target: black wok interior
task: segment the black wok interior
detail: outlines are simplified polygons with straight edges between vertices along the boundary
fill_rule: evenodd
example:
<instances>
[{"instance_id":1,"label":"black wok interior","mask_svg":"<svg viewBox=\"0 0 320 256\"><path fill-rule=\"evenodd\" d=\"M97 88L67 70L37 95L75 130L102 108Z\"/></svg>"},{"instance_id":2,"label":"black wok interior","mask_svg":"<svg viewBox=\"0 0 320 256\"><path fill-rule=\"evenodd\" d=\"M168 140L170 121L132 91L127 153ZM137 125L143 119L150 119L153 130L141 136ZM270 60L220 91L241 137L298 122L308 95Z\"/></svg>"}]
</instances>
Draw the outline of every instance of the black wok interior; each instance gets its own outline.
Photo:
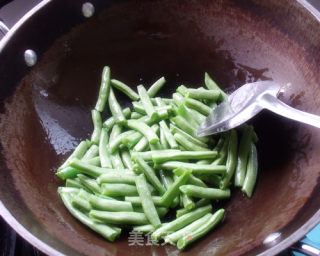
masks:
<instances>
[{"instance_id":1,"label":"black wok interior","mask_svg":"<svg viewBox=\"0 0 320 256\"><path fill-rule=\"evenodd\" d=\"M54 174L56 169L77 144L91 133L90 111L96 100L103 65L111 66L112 77L121 80L134 87L141 83L147 86L164 74L168 83L161 93L168 97L178 85L197 86L203 85L205 71L209 73L221 87L230 92L247 82L262 80L274 80L286 85L286 92L281 96L283 101L299 109L320 115L320 32L320 23L298 2L288 0L200 1L167 0L149 1L92 1L96 8L96 13L90 20L81 16L81 1L72 0L68 1L57 0L48 4L22 26L0 53L0 131L1 152L0 161L0 200L14 217L33 235L58 251L70 255L80 254L91 255L136 255L139 249L139 255L178 255L177 249L172 246L129 246L126 233L116 243L109 243L73 219L64 207L57 193L57 186L64 184ZM251 201L237 191L225 205L227 214L224 223L181 255L255 255L263 252L267 255L275 254L299 239L319 220L320 132L316 129L263 112L251 122L255 127L260 140L258 146L260 168L256 191ZM30 48L38 53L39 61L34 68L27 68L23 61L23 51ZM273 244L263 244L263 240L270 234L278 231L282 234ZM123 107L127 104L126 99L118 94ZM35 242L42 250L50 253L49 249ZM24 235L31 240L30 235Z\"/></svg>"}]
</instances>

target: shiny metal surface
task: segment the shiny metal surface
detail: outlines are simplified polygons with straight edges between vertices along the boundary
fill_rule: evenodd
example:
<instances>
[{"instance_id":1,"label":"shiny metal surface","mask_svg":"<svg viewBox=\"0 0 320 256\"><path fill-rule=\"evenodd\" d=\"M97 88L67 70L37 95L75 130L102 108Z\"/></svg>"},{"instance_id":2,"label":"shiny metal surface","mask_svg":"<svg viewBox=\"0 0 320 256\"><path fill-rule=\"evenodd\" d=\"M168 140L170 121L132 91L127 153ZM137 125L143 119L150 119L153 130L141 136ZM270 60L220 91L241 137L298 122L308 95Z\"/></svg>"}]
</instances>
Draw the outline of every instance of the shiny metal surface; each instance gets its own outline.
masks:
<instances>
[{"instance_id":1,"label":"shiny metal surface","mask_svg":"<svg viewBox=\"0 0 320 256\"><path fill-rule=\"evenodd\" d=\"M255 116L263 109L267 109L279 115L296 121L314 126L320 128L320 116L315 115L293 108L279 100L277 96L280 90L281 86L280 84L272 81L258 81L260 82L249 83L242 86L231 94L226 100L216 107L201 125L198 130L198 136L205 136L229 130L238 127Z\"/></svg>"}]
</instances>

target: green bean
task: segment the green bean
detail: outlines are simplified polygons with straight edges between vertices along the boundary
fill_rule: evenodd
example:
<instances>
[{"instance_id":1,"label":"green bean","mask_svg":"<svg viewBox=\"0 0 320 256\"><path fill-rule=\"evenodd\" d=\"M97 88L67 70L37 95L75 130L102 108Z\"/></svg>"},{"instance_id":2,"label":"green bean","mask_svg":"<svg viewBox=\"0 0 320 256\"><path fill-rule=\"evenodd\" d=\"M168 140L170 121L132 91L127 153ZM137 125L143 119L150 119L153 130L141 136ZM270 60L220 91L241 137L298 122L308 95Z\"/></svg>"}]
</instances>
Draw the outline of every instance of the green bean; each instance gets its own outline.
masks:
<instances>
[{"instance_id":1,"label":"green bean","mask_svg":"<svg viewBox=\"0 0 320 256\"><path fill-rule=\"evenodd\" d=\"M113 241L120 235L121 231L121 229L116 229L116 230L109 226L105 224L101 224L97 223L86 215L79 211L73 207L71 201L71 197L69 193L65 193L61 192L60 195L61 199L63 200L64 204L71 214L82 223L98 233L108 240L112 242Z\"/></svg>"},{"instance_id":2,"label":"green bean","mask_svg":"<svg viewBox=\"0 0 320 256\"><path fill-rule=\"evenodd\" d=\"M173 103L173 99L169 98L165 98L161 97L161 101L162 101L167 105L169 105ZM151 101L153 105L157 105L156 98L151 97ZM157 98L159 98L158 96Z\"/></svg>"},{"instance_id":3,"label":"green bean","mask_svg":"<svg viewBox=\"0 0 320 256\"><path fill-rule=\"evenodd\" d=\"M208 184L215 187L220 187L221 182L222 180L221 176L213 174L209 175L204 174L206 175L201 175L200 178L206 182Z\"/></svg>"},{"instance_id":4,"label":"green bean","mask_svg":"<svg viewBox=\"0 0 320 256\"><path fill-rule=\"evenodd\" d=\"M109 172L111 173L106 173L99 176L97 179L98 184L107 183L116 183L135 184L135 177L137 177L133 174L130 174L126 172Z\"/></svg>"},{"instance_id":5,"label":"green bean","mask_svg":"<svg viewBox=\"0 0 320 256\"><path fill-rule=\"evenodd\" d=\"M72 198L71 203L72 201L72 206L73 206L83 212L88 213L92 208L90 204L87 200L85 200L82 198L76 195L75 194Z\"/></svg>"},{"instance_id":6,"label":"green bean","mask_svg":"<svg viewBox=\"0 0 320 256\"><path fill-rule=\"evenodd\" d=\"M86 152L82 158L81 160L87 160L95 157L99 155L99 147L97 145L93 144Z\"/></svg>"},{"instance_id":7,"label":"green bean","mask_svg":"<svg viewBox=\"0 0 320 256\"><path fill-rule=\"evenodd\" d=\"M186 119L181 116L176 116L172 118L172 121L181 129L190 135L194 137L196 137L197 129L189 123Z\"/></svg>"},{"instance_id":8,"label":"green bean","mask_svg":"<svg viewBox=\"0 0 320 256\"><path fill-rule=\"evenodd\" d=\"M115 121L116 124L122 125L126 124L126 120L127 121L117 100L112 89L113 88L110 88L109 97L109 107L113 117L114 117Z\"/></svg>"},{"instance_id":9,"label":"green bean","mask_svg":"<svg viewBox=\"0 0 320 256\"><path fill-rule=\"evenodd\" d=\"M207 149L208 151L207 144L196 138L190 135L182 130L176 126L172 124L170 124L170 129L173 135L174 134L179 133L184 139L190 142L193 148L194 143L197 147L195 148L189 150L192 150L199 151Z\"/></svg>"},{"instance_id":10,"label":"green bean","mask_svg":"<svg viewBox=\"0 0 320 256\"><path fill-rule=\"evenodd\" d=\"M203 160L199 160L195 163L198 164L211 164L212 162L212 160L205 159Z\"/></svg>"},{"instance_id":11,"label":"green bean","mask_svg":"<svg viewBox=\"0 0 320 256\"><path fill-rule=\"evenodd\" d=\"M176 91L181 94L181 95L185 97L186 95L187 97L188 89L186 86L182 85L180 85L177 89Z\"/></svg>"},{"instance_id":12,"label":"green bean","mask_svg":"<svg viewBox=\"0 0 320 256\"><path fill-rule=\"evenodd\" d=\"M103 123L103 127L104 127L109 130L112 129L112 128L116 122L113 116L109 118ZM126 117L124 118L129 118L131 114L131 109L127 107L128 108L126 108L122 110L123 114Z\"/></svg>"},{"instance_id":13,"label":"green bean","mask_svg":"<svg viewBox=\"0 0 320 256\"><path fill-rule=\"evenodd\" d=\"M78 169L68 166L64 168L57 172L56 174L60 179L64 180L76 177L80 172Z\"/></svg>"},{"instance_id":14,"label":"green bean","mask_svg":"<svg viewBox=\"0 0 320 256\"><path fill-rule=\"evenodd\" d=\"M108 134L106 130L102 128L101 133L99 145L99 152L101 167L103 167L112 168L112 164L110 159L110 155L107 148L108 140Z\"/></svg>"},{"instance_id":15,"label":"green bean","mask_svg":"<svg viewBox=\"0 0 320 256\"><path fill-rule=\"evenodd\" d=\"M244 130L240 140L239 148L238 161L236 170L235 175L234 185L237 187L241 187L243 185L246 174L247 165L248 157L250 149L251 142L253 129L249 126L248 128Z\"/></svg>"},{"instance_id":16,"label":"green bean","mask_svg":"<svg viewBox=\"0 0 320 256\"><path fill-rule=\"evenodd\" d=\"M154 107L146 90L142 85L140 85L137 87L139 96L145 111L146 111L147 115L152 119L150 120L156 120L159 118L157 112L156 112Z\"/></svg>"},{"instance_id":17,"label":"green bean","mask_svg":"<svg viewBox=\"0 0 320 256\"><path fill-rule=\"evenodd\" d=\"M91 141L95 143L96 144L98 144L100 139L100 136L102 125L101 115L100 112L95 109L94 108L91 112L92 120L94 128L93 132L91 136Z\"/></svg>"},{"instance_id":18,"label":"green bean","mask_svg":"<svg viewBox=\"0 0 320 256\"><path fill-rule=\"evenodd\" d=\"M219 152L219 157L211 164L214 165L218 165L225 164L227 159L229 143L230 139L230 133L228 132L225 136L224 142L222 147L220 151Z\"/></svg>"},{"instance_id":19,"label":"green bean","mask_svg":"<svg viewBox=\"0 0 320 256\"><path fill-rule=\"evenodd\" d=\"M185 100L185 104L186 106L195 110L206 116L207 116L211 113L212 109L200 101L190 98L186 98Z\"/></svg>"},{"instance_id":20,"label":"green bean","mask_svg":"<svg viewBox=\"0 0 320 256\"><path fill-rule=\"evenodd\" d=\"M150 144L156 144L159 140L158 136L156 134L151 127L150 127L144 123L136 120L129 120L127 124L129 128L139 131L142 134L147 138Z\"/></svg>"},{"instance_id":21,"label":"green bean","mask_svg":"<svg viewBox=\"0 0 320 256\"><path fill-rule=\"evenodd\" d=\"M155 167L159 169L169 170L173 170L180 167L192 170L193 175L208 174L225 174L226 170L226 167L222 165L215 165L217 166L211 165L201 165L176 161L169 161L161 164L157 164Z\"/></svg>"},{"instance_id":22,"label":"green bean","mask_svg":"<svg viewBox=\"0 0 320 256\"><path fill-rule=\"evenodd\" d=\"M139 142L134 146L133 150L139 152L146 150L146 149L149 145L149 143L146 137L142 137L144 138L141 138Z\"/></svg>"},{"instance_id":23,"label":"green bean","mask_svg":"<svg viewBox=\"0 0 320 256\"><path fill-rule=\"evenodd\" d=\"M111 81L111 85L119 90L129 97L131 100L135 100L135 101L139 100L139 95L127 85L122 82L115 79L112 79Z\"/></svg>"},{"instance_id":24,"label":"green bean","mask_svg":"<svg viewBox=\"0 0 320 256\"><path fill-rule=\"evenodd\" d=\"M127 184L111 183L104 183L101 185L102 193L103 195L112 196L137 196L138 194L138 190L137 192L136 186L131 185Z\"/></svg>"},{"instance_id":25,"label":"green bean","mask_svg":"<svg viewBox=\"0 0 320 256\"><path fill-rule=\"evenodd\" d=\"M226 174L223 178L220 184L220 188L222 189L226 189L228 186L232 177L233 177L236 168L237 162L237 154L238 140L237 133L235 130L231 130L228 148L227 158L226 165Z\"/></svg>"},{"instance_id":26,"label":"green bean","mask_svg":"<svg viewBox=\"0 0 320 256\"><path fill-rule=\"evenodd\" d=\"M200 207L196 209L195 209L188 213L183 215L180 217L164 225L153 232L151 236L152 240L156 241L165 236L188 225L189 224L200 218L211 211L212 210L212 206L211 205L207 205L207 206Z\"/></svg>"},{"instance_id":27,"label":"green bean","mask_svg":"<svg viewBox=\"0 0 320 256\"><path fill-rule=\"evenodd\" d=\"M207 213L207 214L181 229L176 231L175 232L170 234L165 237L165 242L175 245L176 242L181 238L187 234L189 234L208 222L212 215L211 213Z\"/></svg>"},{"instance_id":28,"label":"green bean","mask_svg":"<svg viewBox=\"0 0 320 256\"><path fill-rule=\"evenodd\" d=\"M83 188L81 189L87 189L80 183L79 179L72 178L74 179L67 178L66 181L66 187L79 188L79 189Z\"/></svg>"},{"instance_id":29,"label":"green bean","mask_svg":"<svg viewBox=\"0 0 320 256\"><path fill-rule=\"evenodd\" d=\"M166 81L164 77L161 77L161 78L157 80L154 84L151 85L147 92L150 98L156 97L155 96L161 88L162 88Z\"/></svg>"},{"instance_id":30,"label":"green bean","mask_svg":"<svg viewBox=\"0 0 320 256\"><path fill-rule=\"evenodd\" d=\"M184 104L182 104L178 107L177 112L178 116L179 115L188 121L193 127L198 128L199 124L195 118L194 114L189 110L191 109L187 108Z\"/></svg>"},{"instance_id":31,"label":"green bean","mask_svg":"<svg viewBox=\"0 0 320 256\"><path fill-rule=\"evenodd\" d=\"M192 198L189 196L185 194L182 194L181 197L183 205L185 209L191 210L195 208L195 204Z\"/></svg>"},{"instance_id":32,"label":"green bean","mask_svg":"<svg viewBox=\"0 0 320 256\"><path fill-rule=\"evenodd\" d=\"M123 138L122 139L122 143L128 147L130 149L134 147L143 137L143 135L139 132L135 131L134 133Z\"/></svg>"},{"instance_id":33,"label":"green bean","mask_svg":"<svg viewBox=\"0 0 320 256\"><path fill-rule=\"evenodd\" d=\"M210 100L215 102L219 97L220 99L220 91L218 90L208 90L203 88L193 89L191 88L187 90L187 97L199 100Z\"/></svg>"},{"instance_id":34,"label":"green bean","mask_svg":"<svg viewBox=\"0 0 320 256\"><path fill-rule=\"evenodd\" d=\"M258 167L257 152L256 147L252 141L251 143L249 157L247 167L246 176L242 187L242 191L250 198L252 195L254 187L256 182L257 176Z\"/></svg>"},{"instance_id":35,"label":"green bean","mask_svg":"<svg viewBox=\"0 0 320 256\"><path fill-rule=\"evenodd\" d=\"M164 151L155 152L152 156L152 160L156 163L161 163L166 162L172 160L190 160L209 159L213 159L217 156L217 152L213 151L186 151L168 152L168 153L163 150Z\"/></svg>"},{"instance_id":36,"label":"green bean","mask_svg":"<svg viewBox=\"0 0 320 256\"><path fill-rule=\"evenodd\" d=\"M138 119L142 117L144 116L140 113L136 112L132 112L130 118L133 119Z\"/></svg>"},{"instance_id":37,"label":"green bean","mask_svg":"<svg viewBox=\"0 0 320 256\"><path fill-rule=\"evenodd\" d=\"M79 179L81 184L87 188L91 191L95 193L101 193L101 191L100 187L95 179L92 179L82 174L78 174L77 176Z\"/></svg>"},{"instance_id":38,"label":"green bean","mask_svg":"<svg viewBox=\"0 0 320 256\"><path fill-rule=\"evenodd\" d=\"M171 148L176 149L178 148L178 145L170 131L166 123L162 119L159 124L160 124L160 128L163 132L167 142L168 142Z\"/></svg>"},{"instance_id":39,"label":"green bean","mask_svg":"<svg viewBox=\"0 0 320 256\"><path fill-rule=\"evenodd\" d=\"M158 192L162 195L165 193L165 190L155 173L153 169L140 157L137 157L135 160L138 165L140 169L145 175L150 183L155 187Z\"/></svg>"},{"instance_id":40,"label":"green bean","mask_svg":"<svg viewBox=\"0 0 320 256\"><path fill-rule=\"evenodd\" d=\"M145 161L152 161L152 154L155 152L151 151L147 151L143 152L132 152L131 154L131 158L133 161L137 161L135 160L140 157L141 158Z\"/></svg>"},{"instance_id":41,"label":"green bean","mask_svg":"<svg viewBox=\"0 0 320 256\"><path fill-rule=\"evenodd\" d=\"M171 177L169 173L163 170L160 170L159 173L160 179L162 183L167 190L171 187L174 182L172 177ZM173 201L171 205L169 206L172 208L176 208L179 203L179 196L176 196Z\"/></svg>"},{"instance_id":42,"label":"green bean","mask_svg":"<svg viewBox=\"0 0 320 256\"><path fill-rule=\"evenodd\" d=\"M215 151L220 152L220 151L222 148L224 144L225 138L222 136L221 136L218 141L215 147L214 148Z\"/></svg>"},{"instance_id":43,"label":"green bean","mask_svg":"<svg viewBox=\"0 0 320 256\"><path fill-rule=\"evenodd\" d=\"M83 190L78 188L70 187L58 187L58 191L59 195L61 193L71 193L72 195L77 194L81 191L85 191Z\"/></svg>"},{"instance_id":44,"label":"green bean","mask_svg":"<svg viewBox=\"0 0 320 256\"><path fill-rule=\"evenodd\" d=\"M178 105L178 107L182 104L184 104L184 100L183 96L179 93L173 93L172 98L173 96L173 100L177 107Z\"/></svg>"},{"instance_id":45,"label":"green bean","mask_svg":"<svg viewBox=\"0 0 320 256\"><path fill-rule=\"evenodd\" d=\"M105 108L106 102L107 102L110 90L110 68L107 66L106 65L103 69L102 75L100 88L99 91L98 99L96 103L95 109L100 112L104 112L103 111Z\"/></svg>"},{"instance_id":46,"label":"green bean","mask_svg":"<svg viewBox=\"0 0 320 256\"><path fill-rule=\"evenodd\" d=\"M98 219L106 223L113 224L126 225L142 225L147 224L149 223L144 213L132 212L111 212L105 211L91 210L89 214L91 218L92 217Z\"/></svg>"},{"instance_id":47,"label":"green bean","mask_svg":"<svg viewBox=\"0 0 320 256\"><path fill-rule=\"evenodd\" d=\"M200 199L199 201L195 202L195 204L194 208L197 208L208 205L210 202L210 200L205 198ZM176 216L177 218L183 215L192 211L193 210L189 210L185 208L183 208L176 211Z\"/></svg>"},{"instance_id":48,"label":"green bean","mask_svg":"<svg viewBox=\"0 0 320 256\"><path fill-rule=\"evenodd\" d=\"M121 134L122 130L122 126L121 126L117 124L115 124L112 128L112 129L109 136L109 143L113 140L115 139Z\"/></svg>"},{"instance_id":49,"label":"green bean","mask_svg":"<svg viewBox=\"0 0 320 256\"><path fill-rule=\"evenodd\" d=\"M114 153L119 147L124 139L133 134L137 132L130 130L128 131L126 131L118 135L116 138L111 141L110 141L109 145L109 149L110 153Z\"/></svg>"},{"instance_id":50,"label":"green bean","mask_svg":"<svg viewBox=\"0 0 320 256\"><path fill-rule=\"evenodd\" d=\"M230 189L223 190L219 189L211 188L205 188L192 185L184 185L179 188L181 192L190 196L201 198L214 199L225 199L230 197Z\"/></svg>"},{"instance_id":51,"label":"green bean","mask_svg":"<svg viewBox=\"0 0 320 256\"><path fill-rule=\"evenodd\" d=\"M157 213L160 218L163 218L168 212L168 208L164 207L158 207L157 205L156 209ZM136 206L135 208L134 206L134 211L137 212L145 213L144 212L144 211L142 207L138 206Z\"/></svg>"},{"instance_id":52,"label":"green bean","mask_svg":"<svg viewBox=\"0 0 320 256\"><path fill-rule=\"evenodd\" d=\"M89 201L90 205L96 209L105 211L124 212L133 212L133 208L131 203L129 202L115 200L105 199L94 195L90 195L90 196L86 198Z\"/></svg>"},{"instance_id":53,"label":"green bean","mask_svg":"<svg viewBox=\"0 0 320 256\"><path fill-rule=\"evenodd\" d=\"M124 149L121 153L122 163L123 161L124 166L130 170L134 169L133 168L133 163L131 161L131 157L129 151L125 150Z\"/></svg>"},{"instance_id":54,"label":"green bean","mask_svg":"<svg viewBox=\"0 0 320 256\"><path fill-rule=\"evenodd\" d=\"M165 136L164 130L162 129L160 129L160 133L159 140L160 138L160 143L163 149L169 149L170 147L170 146Z\"/></svg>"},{"instance_id":55,"label":"green bean","mask_svg":"<svg viewBox=\"0 0 320 256\"><path fill-rule=\"evenodd\" d=\"M153 232L155 230L154 226L150 224L146 224L146 225L137 226L133 227L133 232L141 233L145 233L145 234Z\"/></svg>"},{"instance_id":56,"label":"green bean","mask_svg":"<svg viewBox=\"0 0 320 256\"><path fill-rule=\"evenodd\" d=\"M168 111L172 111L172 106L168 105L164 105L166 106L161 106L153 107L155 111L156 112L158 113L158 117L156 118L152 118L151 121L153 122L158 121L161 112L162 118L164 118L168 117ZM132 104L135 111L140 114L143 115L147 115L147 112L144 106L141 102L133 102ZM150 118L152 117L147 116Z\"/></svg>"},{"instance_id":57,"label":"green bean","mask_svg":"<svg viewBox=\"0 0 320 256\"><path fill-rule=\"evenodd\" d=\"M114 169L99 167L88 164L83 161L76 159L75 159L71 161L70 166L74 168L79 169L80 172L96 178L100 176L102 174L106 173L110 171L114 171Z\"/></svg>"},{"instance_id":58,"label":"green bean","mask_svg":"<svg viewBox=\"0 0 320 256\"><path fill-rule=\"evenodd\" d=\"M88 148L88 143L85 141L81 141L78 146L77 146L73 152L65 161L58 169L58 172L63 169L67 167L72 159L76 158L81 159L86 152Z\"/></svg>"},{"instance_id":59,"label":"green bean","mask_svg":"<svg viewBox=\"0 0 320 256\"><path fill-rule=\"evenodd\" d=\"M123 170L124 168L123 162L122 161L118 150L116 151L112 154L110 154L110 158L113 168L120 170Z\"/></svg>"},{"instance_id":60,"label":"green bean","mask_svg":"<svg viewBox=\"0 0 320 256\"><path fill-rule=\"evenodd\" d=\"M220 210L216 211L206 223L202 223L202 225L199 225L198 229L193 230L192 232L184 236L178 240L177 245L178 249L180 249L180 250L184 248L189 244L204 236L205 235L219 223L222 219L224 215L224 209L218 209Z\"/></svg>"},{"instance_id":61,"label":"green bean","mask_svg":"<svg viewBox=\"0 0 320 256\"><path fill-rule=\"evenodd\" d=\"M146 180L144 174L140 174L140 175L136 177L136 185L138 192L139 196L141 200L142 207L146 216L151 224L157 229L160 225L161 227L161 222L152 199L151 194L148 188Z\"/></svg>"},{"instance_id":62,"label":"green bean","mask_svg":"<svg viewBox=\"0 0 320 256\"><path fill-rule=\"evenodd\" d=\"M209 90L216 90L220 91L220 93L219 100L223 101L228 95L222 90L220 88L209 75L206 71L205 76L205 84Z\"/></svg>"},{"instance_id":63,"label":"green bean","mask_svg":"<svg viewBox=\"0 0 320 256\"><path fill-rule=\"evenodd\" d=\"M195 121L196 121L199 126L206 118L206 116L193 109L189 108L188 109L188 113L190 113Z\"/></svg>"},{"instance_id":64,"label":"green bean","mask_svg":"<svg viewBox=\"0 0 320 256\"><path fill-rule=\"evenodd\" d=\"M164 206L168 207L172 205L174 199L178 196L179 192L179 187L182 185L186 184L187 180L188 180L190 175L193 172L190 170L184 170L182 175L176 179L173 183L167 190L162 197L161 202Z\"/></svg>"},{"instance_id":65,"label":"green bean","mask_svg":"<svg viewBox=\"0 0 320 256\"><path fill-rule=\"evenodd\" d=\"M141 206L142 204L141 198L138 196L126 196L124 200L131 203L134 206ZM155 206L162 206L161 201L161 197L159 196L152 196L152 200ZM148 187L148 188L150 192L149 185Z\"/></svg>"},{"instance_id":66,"label":"green bean","mask_svg":"<svg viewBox=\"0 0 320 256\"><path fill-rule=\"evenodd\" d=\"M191 174L190 175L187 183L189 184L198 186L203 187L207 187L207 185L200 179ZM184 171L186 170L182 168L177 168L179 169L176 169L172 172L176 175L179 176L183 175Z\"/></svg>"},{"instance_id":67,"label":"green bean","mask_svg":"<svg viewBox=\"0 0 320 256\"><path fill-rule=\"evenodd\" d=\"M98 166L96 167L101 167L100 161L100 157L98 156L95 157L90 159L84 160L83 161L91 165Z\"/></svg>"}]
</instances>

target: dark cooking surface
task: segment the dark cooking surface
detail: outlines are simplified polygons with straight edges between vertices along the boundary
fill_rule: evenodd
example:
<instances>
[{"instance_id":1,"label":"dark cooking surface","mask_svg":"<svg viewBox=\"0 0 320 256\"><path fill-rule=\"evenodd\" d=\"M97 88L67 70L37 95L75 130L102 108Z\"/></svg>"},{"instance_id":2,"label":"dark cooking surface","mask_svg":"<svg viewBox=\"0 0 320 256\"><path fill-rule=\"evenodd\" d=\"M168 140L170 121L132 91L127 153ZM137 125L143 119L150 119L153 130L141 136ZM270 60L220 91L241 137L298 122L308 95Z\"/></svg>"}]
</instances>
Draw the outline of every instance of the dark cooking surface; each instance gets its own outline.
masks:
<instances>
[{"instance_id":1,"label":"dark cooking surface","mask_svg":"<svg viewBox=\"0 0 320 256\"><path fill-rule=\"evenodd\" d=\"M132 7L123 11L114 7L114 13L108 12L102 17L93 19L85 25L73 30L70 35L59 40L24 81L23 86L19 89L20 95L13 98L10 109L23 109L16 117L21 125L14 131L6 130L9 137L18 134L22 139L26 133L32 138L23 142L34 147L32 152L25 151L19 140L13 142L25 155L13 157L11 164L20 158L26 157L27 172L39 178L35 181L19 179L19 173L14 173L20 188L24 190L23 198L28 198L26 204L33 209L35 216L57 235L68 224L71 230L81 231L81 235L75 236L69 229L64 231L65 236L73 237L72 245L77 247L79 241L88 242L82 234L90 235L90 232L71 218L63 207L55 192L58 181L53 176L43 175L43 170L53 169L68 151L73 147L80 137L86 137L91 128L87 124L89 117L89 110L96 94L101 68L105 63L111 66L115 77L134 84L142 82L148 84L161 74L165 74L170 85L175 86L182 82L190 84L201 82L204 70L209 71L221 85L232 89L246 81L271 78L286 82L289 76L294 86L285 100L299 108L320 114L311 92L304 92L303 88L308 80L308 86L314 86L313 75L305 70L315 68L307 61L308 52L303 52L298 44L294 44L288 39L283 40L281 51L273 52L268 47L279 43L280 31L271 31L268 39L262 33L252 34L239 30L239 36L261 43L261 49L251 49L238 53L228 41L222 41L218 36L230 38L229 35L203 24L196 24L191 16L188 25L179 23L178 17L171 17L173 26L169 29L161 24L161 17L157 17L160 6L155 6L158 13L148 13L149 9L139 6L143 17L156 17L160 19L160 23L140 22L134 16ZM259 178L259 188L253 201L246 200L239 192L232 200L239 202L228 206L229 213L227 222L244 236L248 235L241 227L245 222L245 226L258 224L262 221L268 222L267 215L279 214L279 220L266 225L264 230L259 226L253 230L261 238L271 230L279 228L298 213L295 207L303 205L310 192L306 187L315 185L316 180L311 181L307 179L303 170L309 166L316 166L318 152L310 152L320 140L313 129L284 120L280 120L269 114L263 114L254 122L257 126L258 134L266 134L261 138L260 151L263 170ZM275 210L272 206L274 199L266 194L278 191L272 195L282 197L284 201ZM100 249L106 245L99 237L95 236L89 239L98 245L95 249ZM248 17L240 16L236 23L248 25L248 20L257 18L249 15ZM126 37L130 38L131 48L124 52L122 47ZM48 205L37 193L45 193L53 205ZM297 191L281 190L281 186L298 186ZM260 208L265 215L257 216L249 209ZM50 220L51 214L64 216L58 224L55 219ZM265 62L261 64L255 57L256 52L262 54ZM245 46L239 38L234 38L239 48L245 50ZM230 26L232 12L229 12L224 26ZM61 142L62 136L69 136L71 143L67 144ZM242 210L248 209L242 217L232 214ZM307 65L295 66L301 58ZM117 20L118 27L114 27L109 20ZM221 234L228 234L228 230L221 226ZM227 46L231 51L223 51L220 46ZM199 242L203 246L208 246L208 240ZM89 91L84 89L89 83L93 89ZM100 38L93 45L90 38ZM189 11L188 7L179 14L184 18L184 11ZM317 178L318 171L309 173ZM272 64L272 59L277 59L279 63ZM284 168L285 164L290 161L292 165ZM40 185L36 188L32 187L33 182ZM207 13L218 11L208 8ZM71 86L74 90L66 90L67 86ZM37 209L32 207L41 201ZM209 34L218 34L216 39ZM175 36L175 31L179 31L179 37ZM136 26L129 26L133 20ZM286 174L278 177L280 171ZM126 240L119 242L125 246ZM262 28L266 24L258 23ZM212 42L210 46L203 42ZM205 31L207 38L202 38ZM184 45L183 51L178 46ZM107 250L114 250L111 245ZM161 62L153 61L161 58ZM241 243L237 249L241 251ZM256 28L249 26L248 30ZM296 51L302 55L296 56ZM293 60L288 64L287 59ZM77 82L73 79L78 76ZM304 99L311 100L305 103ZM39 160L46 159L45 163ZM250 61L245 60L250 56ZM294 175L289 176L292 171Z\"/></svg>"}]
</instances>

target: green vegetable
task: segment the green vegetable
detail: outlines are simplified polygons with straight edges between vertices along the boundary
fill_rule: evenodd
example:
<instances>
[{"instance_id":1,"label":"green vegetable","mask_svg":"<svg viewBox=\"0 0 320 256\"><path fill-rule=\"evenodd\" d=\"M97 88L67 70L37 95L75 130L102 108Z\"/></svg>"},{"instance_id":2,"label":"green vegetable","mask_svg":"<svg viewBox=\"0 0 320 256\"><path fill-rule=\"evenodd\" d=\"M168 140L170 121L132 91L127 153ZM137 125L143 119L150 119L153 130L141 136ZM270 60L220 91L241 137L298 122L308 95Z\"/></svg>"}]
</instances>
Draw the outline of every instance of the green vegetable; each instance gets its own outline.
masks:
<instances>
[{"instance_id":1,"label":"green vegetable","mask_svg":"<svg viewBox=\"0 0 320 256\"><path fill-rule=\"evenodd\" d=\"M95 144L99 144L100 136L102 125L101 115L100 112L95 109L94 108L91 112L92 120L94 127L94 129L91 137L91 141L95 143Z\"/></svg>"},{"instance_id":2,"label":"green vegetable","mask_svg":"<svg viewBox=\"0 0 320 256\"><path fill-rule=\"evenodd\" d=\"M131 99L137 101L135 100L139 100L139 95L134 91L127 85L122 82L115 79L112 79L111 81L111 85L115 88L116 88L122 92L126 95Z\"/></svg>"},{"instance_id":3,"label":"green vegetable","mask_svg":"<svg viewBox=\"0 0 320 256\"><path fill-rule=\"evenodd\" d=\"M144 212L150 223L157 229L160 225L161 227L161 222L152 199L151 194L148 188L146 180L144 174L140 174L136 179L136 185L141 201Z\"/></svg>"},{"instance_id":4,"label":"green vegetable","mask_svg":"<svg viewBox=\"0 0 320 256\"><path fill-rule=\"evenodd\" d=\"M95 108L97 111L102 112L103 112L104 109L109 95L110 87L110 68L107 66L106 65L103 69L102 75L100 88L97 102Z\"/></svg>"},{"instance_id":5,"label":"green vegetable","mask_svg":"<svg viewBox=\"0 0 320 256\"><path fill-rule=\"evenodd\" d=\"M212 188L205 188L192 185L184 185L180 187L180 191L187 195L195 197L211 199L224 199L229 198L231 194L229 189L224 190Z\"/></svg>"},{"instance_id":6,"label":"green vegetable","mask_svg":"<svg viewBox=\"0 0 320 256\"><path fill-rule=\"evenodd\" d=\"M116 124L122 125L126 124L126 118L123 113L121 108L116 98L112 89L113 88L110 88L109 97L109 107Z\"/></svg>"},{"instance_id":7,"label":"green vegetable","mask_svg":"<svg viewBox=\"0 0 320 256\"><path fill-rule=\"evenodd\" d=\"M137 192L136 186L131 185L127 184L111 183L103 183L101 186L102 194L108 196L117 196L115 197L122 196L137 196L138 194L138 190Z\"/></svg>"},{"instance_id":8,"label":"green vegetable","mask_svg":"<svg viewBox=\"0 0 320 256\"><path fill-rule=\"evenodd\" d=\"M95 210L91 210L89 214L89 216L102 221L105 223L119 225L141 225L148 224L149 222L145 214L144 213L132 212L112 212Z\"/></svg>"},{"instance_id":9,"label":"green vegetable","mask_svg":"<svg viewBox=\"0 0 320 256\"><path fill-rule=\"evenodd\" d=\"M242 187L242 191L250 198L252 195L253 191L256 181L257 178L258 166L257 151L255 146L253 142L251 142L249 156L247 167L246 176Z\"/></svg>"},{"instance_id":10,"label":"green vegetable","mask_svg":"<svg viewBox=\"0 0 320 256\"><path fill-rule=\"evenodd\" d=\"M155 96L161 88L162 88L166 81L164 77L162 77L159 79L152 85L151 86L148 90L147 92L150 98L155 97Z\"/></svg>"}]
</instances>

